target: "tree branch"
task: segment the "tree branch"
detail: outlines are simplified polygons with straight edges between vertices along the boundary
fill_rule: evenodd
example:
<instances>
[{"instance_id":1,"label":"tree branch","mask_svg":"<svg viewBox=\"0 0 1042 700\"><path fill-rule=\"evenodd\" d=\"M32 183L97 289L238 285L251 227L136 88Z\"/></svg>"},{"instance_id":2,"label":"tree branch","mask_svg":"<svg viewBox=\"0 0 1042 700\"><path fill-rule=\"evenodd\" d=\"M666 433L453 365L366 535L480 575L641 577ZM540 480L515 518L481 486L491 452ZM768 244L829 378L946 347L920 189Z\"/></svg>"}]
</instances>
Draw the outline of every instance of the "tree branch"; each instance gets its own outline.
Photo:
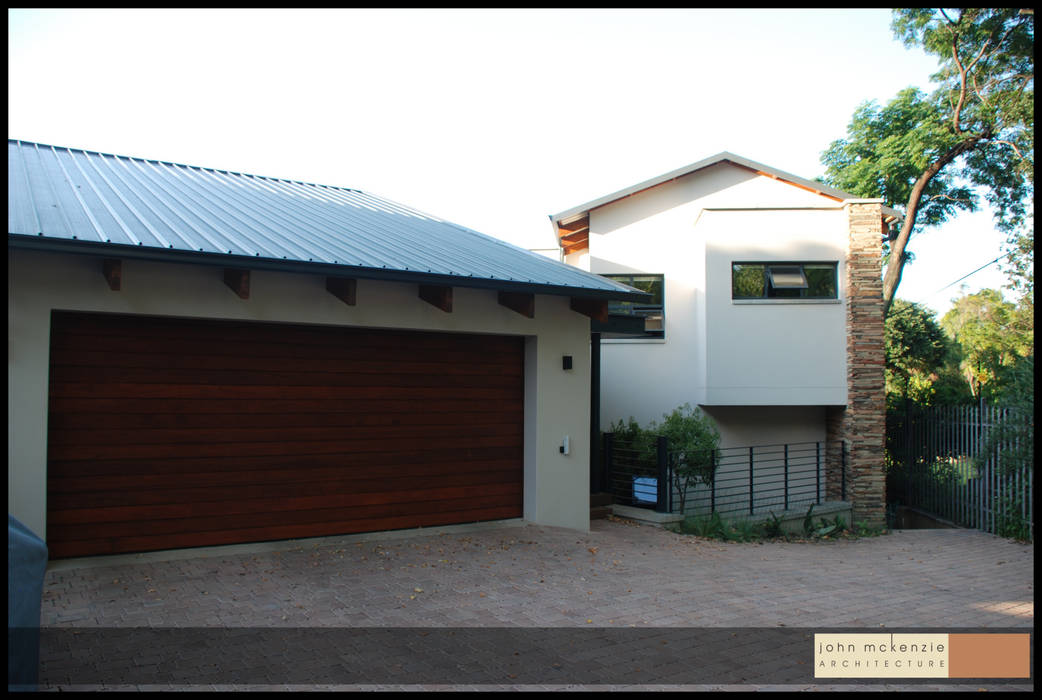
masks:
<instances>
[{"instance_id":1,"label":"tree branch","mask_svg":"<svg viewBox=\"0 0 1042 700\"><path fill-rule=\"evenodd\" d=\"M888 313L901 279L904 265L906 261L905 250L912 233L925 190L930 181L948 164L963 154L974 149L985 136L975 135L962 141L942 156L934 161L918 178L911 191L906 207L904 222L898 235L891 245L890 256L883 283L884 316Z\"/></svg>"},{"instance_id":2,"label":"tree branch","mask_svg":"<svg viewBox=\"0 0 1042 700\"><path fill-rule=\"evenodd\" d=\"M924 197L927 201L946 200L954 202L960 202L968 204L972 203L970 199L960 198L955 197L945 194L939 194L932 197Z\"/></svg>"},{"instance_id":3,"label":"tree branch","mask_svg":"<svg viewBox=\"0 0 1042 700\"><path fill-rule=\"evenodd\" d=\"M995 140L994 143L1006 145L1013 149L1016 154L1022 161L1026 158L1014 143L1006 140Z\"/></svg>"},{"instance_id":4,"label":"tree branch","mask_svg":"<svg viewBox=\"0 0 1042 700\"><path fill-rule=\"evenodd\" d=\"M961 112L966 100L967 75L980 60L988 47L991 41L990 39L985 41L978 53L966 68L964 67L958 55L958 44L959 36L958 32L953 32L952 37L952 51L953 59L959 70L960 80L959 100L953 114L953 129L958 132L963 130L960 128Z\"/></svg>"}]
</instances>

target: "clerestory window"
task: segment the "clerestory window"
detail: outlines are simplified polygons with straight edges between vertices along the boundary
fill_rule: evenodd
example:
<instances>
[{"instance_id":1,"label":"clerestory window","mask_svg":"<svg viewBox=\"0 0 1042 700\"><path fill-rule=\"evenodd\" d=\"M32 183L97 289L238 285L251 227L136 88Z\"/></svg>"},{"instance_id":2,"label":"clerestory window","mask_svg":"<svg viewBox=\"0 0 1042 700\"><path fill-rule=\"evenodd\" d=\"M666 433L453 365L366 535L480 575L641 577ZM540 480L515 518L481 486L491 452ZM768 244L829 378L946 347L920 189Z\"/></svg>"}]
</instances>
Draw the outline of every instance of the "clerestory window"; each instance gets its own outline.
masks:
<instances>
[{"instance_id":1,"label":"clerestory window","mask_svg":"<svg viewBox=\"0 0 1042 700\"><path fill-rule=\"evenodd\" d=\"M609 301L609 313L614 314L639 316L644 318L645 338L664 338L664 276L660 274L647 274L643 275L627 274L604 274L606 278L623 283L650 294L651 300L639 302Z\"/></svg>"}]
</instances>

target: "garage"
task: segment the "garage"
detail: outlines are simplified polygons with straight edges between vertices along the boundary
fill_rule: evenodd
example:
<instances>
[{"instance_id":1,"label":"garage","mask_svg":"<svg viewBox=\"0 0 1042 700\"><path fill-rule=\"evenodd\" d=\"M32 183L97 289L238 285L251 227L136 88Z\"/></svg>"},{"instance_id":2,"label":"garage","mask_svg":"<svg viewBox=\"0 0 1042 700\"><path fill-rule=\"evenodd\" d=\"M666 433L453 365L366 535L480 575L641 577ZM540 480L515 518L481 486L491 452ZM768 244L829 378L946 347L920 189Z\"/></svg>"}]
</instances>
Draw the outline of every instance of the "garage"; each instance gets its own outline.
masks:
<instances>
[{"instance_id":1,"label":"garage","mask_svg":"<svg viewBox=\"0 0 1042 700\"><path fill-rule=\"evenodd\" d=\"M416 331L55 311L51 313L47 472L47 541L52 558L132 552L443 525L522 516L524 444L524 339L518 336Z\"/></svg>"},{"instance_id":2,"label":"garage","mask_svg":"<svg viewBox=\"0 0 1042 700\"><path fill-rule=\"evenodd\" d=\"M610 301L643 301L645 293L399 203L359 190L9 139L8 234L8 513L46 541L51 559L107 555L506 520L586 531L589 527L591 322L606 320Z\"/></svg>"}]
</instances>

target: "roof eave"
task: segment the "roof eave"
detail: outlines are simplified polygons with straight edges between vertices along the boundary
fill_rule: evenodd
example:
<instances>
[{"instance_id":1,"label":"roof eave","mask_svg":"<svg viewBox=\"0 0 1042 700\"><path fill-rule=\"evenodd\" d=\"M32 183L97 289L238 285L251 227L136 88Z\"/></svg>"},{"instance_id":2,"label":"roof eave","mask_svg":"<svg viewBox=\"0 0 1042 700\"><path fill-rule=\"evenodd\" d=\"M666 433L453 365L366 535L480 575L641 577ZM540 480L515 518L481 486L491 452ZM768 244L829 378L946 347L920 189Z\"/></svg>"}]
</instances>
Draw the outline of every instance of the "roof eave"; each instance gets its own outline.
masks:
<instances>
[{"instance_id":1,"label":"roof eave","mask_svg":"<svg viewBox=\"0 0 1042 700\"><path fill-rule=\"evenodd\" d=\"M358 266L310 261L283 260L228 254L145 247L9 233L9 247L22 249L85 255L104 256L160 262L203 265L346 277L393 282L438 285L605 300L632 301L645 301L651 296L643 292L603 289L477 277Z\"/></svg>"}]
</instances>

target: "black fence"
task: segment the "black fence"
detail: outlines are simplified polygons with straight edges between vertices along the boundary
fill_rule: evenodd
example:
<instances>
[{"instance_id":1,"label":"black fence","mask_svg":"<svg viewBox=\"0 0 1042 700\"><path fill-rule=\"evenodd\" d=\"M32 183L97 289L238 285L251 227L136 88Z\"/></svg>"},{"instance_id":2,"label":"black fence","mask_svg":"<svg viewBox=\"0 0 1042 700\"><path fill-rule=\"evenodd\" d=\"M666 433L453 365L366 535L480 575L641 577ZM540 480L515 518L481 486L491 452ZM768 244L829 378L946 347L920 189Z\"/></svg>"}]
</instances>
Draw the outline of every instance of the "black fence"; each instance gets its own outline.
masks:
<instances>
[{"instance_id":1,"label":"black fence","mask_svg":"<svg viewBox=\"0 0 1042 700\"><path fill-rule=\"evenodd\" d=\"M714 451L712 477L708 483L688 481L678 477L675 466L679 457L664 437L658 437L654 447L637 447L620 442L613 433L605 433L603 445L605 491L611 493L614 503L652 509L658 512L691 515L715 513L736 516L753 516L806 507L834 499L846 500L846 448L843 442L807 442L718 449Z\"/></svg>"},{"instance_id":2,"label":"black fence","mask_svg":"<svg viewBox=\"0 0 1042 700\"><path fill-rule=\"evenodd\" d=\"M979 405L924 407L909 403L899 408L889 410L887 416L887 497L891 508L900 505L913 507L960 525L1004 536L1033 540L1033 474L1034 468L1033 415L1007 408Z\"/></svg>"}]
</instances>

